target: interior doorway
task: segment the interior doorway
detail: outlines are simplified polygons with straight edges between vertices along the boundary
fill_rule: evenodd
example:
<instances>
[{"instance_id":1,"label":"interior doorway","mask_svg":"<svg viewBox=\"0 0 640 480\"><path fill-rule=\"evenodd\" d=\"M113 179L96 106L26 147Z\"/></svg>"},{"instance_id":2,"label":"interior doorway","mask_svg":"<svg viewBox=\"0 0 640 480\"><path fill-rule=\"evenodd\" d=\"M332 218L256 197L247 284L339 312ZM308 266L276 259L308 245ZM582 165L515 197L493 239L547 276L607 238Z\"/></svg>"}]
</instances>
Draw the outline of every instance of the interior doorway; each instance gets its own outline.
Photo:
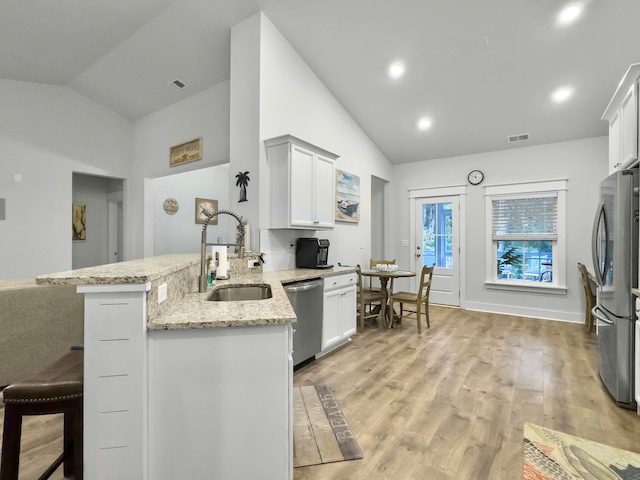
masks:
<instances>
[{"instance_id":1,"label":"interior doorway","mask_svg":"<svg viewBox=\"0 0 640 480\"><path fill-rule=\"evenodd\" d=\"M370 258L385 258L385 205L385 185L389 182L375 176L371 176L371 253Z\"/></svg>"},{"instance_id":2,"label":"interior doorway","mask_svg":"<svg viewBox=\"0 0 640 480\"><path fill-rule=\"evenodd\" d=\"M124 183L123 179L77 173L73 173L72 184L72 204L83 204L86 215L86 238L79 240L72 240L72 269L82 268L106 264L122 260L123 228L123 195Z\"/></svg>"},{"instance_id":3,"label":"interior doorway","mask_svg":"<svg viewBox=\"0 0 640 480\"><path fill-rule=\"evenodd\" d=\"M123 190L107 193L108 209L108 237L107 262L112 263L121 262L123 259L122 249L123 250L122 242L123 216Z\"/></svg>"}]
</instances>

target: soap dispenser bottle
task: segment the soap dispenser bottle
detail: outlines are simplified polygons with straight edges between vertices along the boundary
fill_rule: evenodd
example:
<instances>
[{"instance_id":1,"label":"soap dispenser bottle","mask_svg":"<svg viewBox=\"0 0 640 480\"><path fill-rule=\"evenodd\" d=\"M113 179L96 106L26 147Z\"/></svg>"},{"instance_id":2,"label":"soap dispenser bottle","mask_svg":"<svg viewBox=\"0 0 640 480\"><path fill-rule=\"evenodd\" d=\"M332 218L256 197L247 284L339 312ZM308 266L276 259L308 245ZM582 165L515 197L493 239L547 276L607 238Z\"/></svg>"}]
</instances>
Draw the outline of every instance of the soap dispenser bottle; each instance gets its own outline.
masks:
<instances>
[{"instance_id":1,"label":"soap dispenser bottle","mask_svg":"<svg viewBox=\"0 0 640 480\"><path fill-rule=\"evenodd\" d=\"M208 259L207 270L207 282L208 286L213 286L215 282L216 274L214 263L211 257Z\"/></svg>"}]
</instances>

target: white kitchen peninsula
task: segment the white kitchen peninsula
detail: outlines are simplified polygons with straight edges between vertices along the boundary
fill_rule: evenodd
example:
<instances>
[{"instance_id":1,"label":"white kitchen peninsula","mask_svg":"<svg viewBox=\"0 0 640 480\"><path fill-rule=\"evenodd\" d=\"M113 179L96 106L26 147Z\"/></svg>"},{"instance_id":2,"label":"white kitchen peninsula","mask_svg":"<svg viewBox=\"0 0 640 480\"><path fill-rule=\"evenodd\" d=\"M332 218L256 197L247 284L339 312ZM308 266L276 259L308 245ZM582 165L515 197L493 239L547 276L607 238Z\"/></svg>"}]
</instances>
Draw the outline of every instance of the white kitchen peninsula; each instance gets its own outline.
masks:
<instances>
[{"instance_id":1,"label":"white kitchen peninsula","mask_svg":"<svg viewBox=\"0 0 640 480\"><path fill-rule=\"evenodd\" d=\"M301 269L235 276L217 284L269 283L274 297L263 300L232 302L206 301L207 293L196 293L199 270L199 254L170 255L77 270L38 277L38 284L75 284L85 298L85 317L84 474L93 480L109 479L156 480L182 478L219 478L230 479L263 478L292 479L292 394L291 323L296 316L280 283L334 274L334 272Z\"/></svg>"}]
</instances>

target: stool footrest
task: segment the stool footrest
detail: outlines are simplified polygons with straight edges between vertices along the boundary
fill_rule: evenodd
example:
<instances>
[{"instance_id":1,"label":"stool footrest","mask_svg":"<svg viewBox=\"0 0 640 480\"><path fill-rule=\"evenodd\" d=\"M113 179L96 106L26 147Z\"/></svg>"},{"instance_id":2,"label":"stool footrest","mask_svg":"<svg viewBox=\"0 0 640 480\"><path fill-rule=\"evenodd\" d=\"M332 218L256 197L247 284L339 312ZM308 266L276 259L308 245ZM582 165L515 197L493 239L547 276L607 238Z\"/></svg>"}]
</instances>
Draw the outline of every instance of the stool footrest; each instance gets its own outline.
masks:
<instances>
[{"instance_id":1,"label":"stool footrest","mask_svg":"<svg viewBox=\"0 0 640 480\"><path fill-rule=\"evenodd\" d=\"M38 480L47 480L63 462L66 453L62 453L47 469L39 478Z\"/></svg>"}]
</instances>

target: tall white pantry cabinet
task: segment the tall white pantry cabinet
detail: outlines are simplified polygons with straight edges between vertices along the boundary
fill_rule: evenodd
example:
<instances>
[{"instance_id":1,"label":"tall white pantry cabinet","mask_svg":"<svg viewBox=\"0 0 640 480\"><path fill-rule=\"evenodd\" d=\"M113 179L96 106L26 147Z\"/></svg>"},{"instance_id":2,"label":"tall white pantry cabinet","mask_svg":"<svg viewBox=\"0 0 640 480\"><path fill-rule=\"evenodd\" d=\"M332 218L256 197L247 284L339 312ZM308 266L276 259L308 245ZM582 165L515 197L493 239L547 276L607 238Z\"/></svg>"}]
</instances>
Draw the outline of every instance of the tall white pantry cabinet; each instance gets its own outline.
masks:
<instances>
[{"instance_id":1,"label":"tall white pantry cabinet","mask_svg":"<svg viewBox=\"0 0 640 480\"><path fill-rule=\"evenodd\" d=\"M335 225L335 189L334 166L337 155L291 135L287 135L265 140L268 167L270 210L269 228L275 229L284 228L319 230L333 229Z\"/></svg>"}]
</instances>

